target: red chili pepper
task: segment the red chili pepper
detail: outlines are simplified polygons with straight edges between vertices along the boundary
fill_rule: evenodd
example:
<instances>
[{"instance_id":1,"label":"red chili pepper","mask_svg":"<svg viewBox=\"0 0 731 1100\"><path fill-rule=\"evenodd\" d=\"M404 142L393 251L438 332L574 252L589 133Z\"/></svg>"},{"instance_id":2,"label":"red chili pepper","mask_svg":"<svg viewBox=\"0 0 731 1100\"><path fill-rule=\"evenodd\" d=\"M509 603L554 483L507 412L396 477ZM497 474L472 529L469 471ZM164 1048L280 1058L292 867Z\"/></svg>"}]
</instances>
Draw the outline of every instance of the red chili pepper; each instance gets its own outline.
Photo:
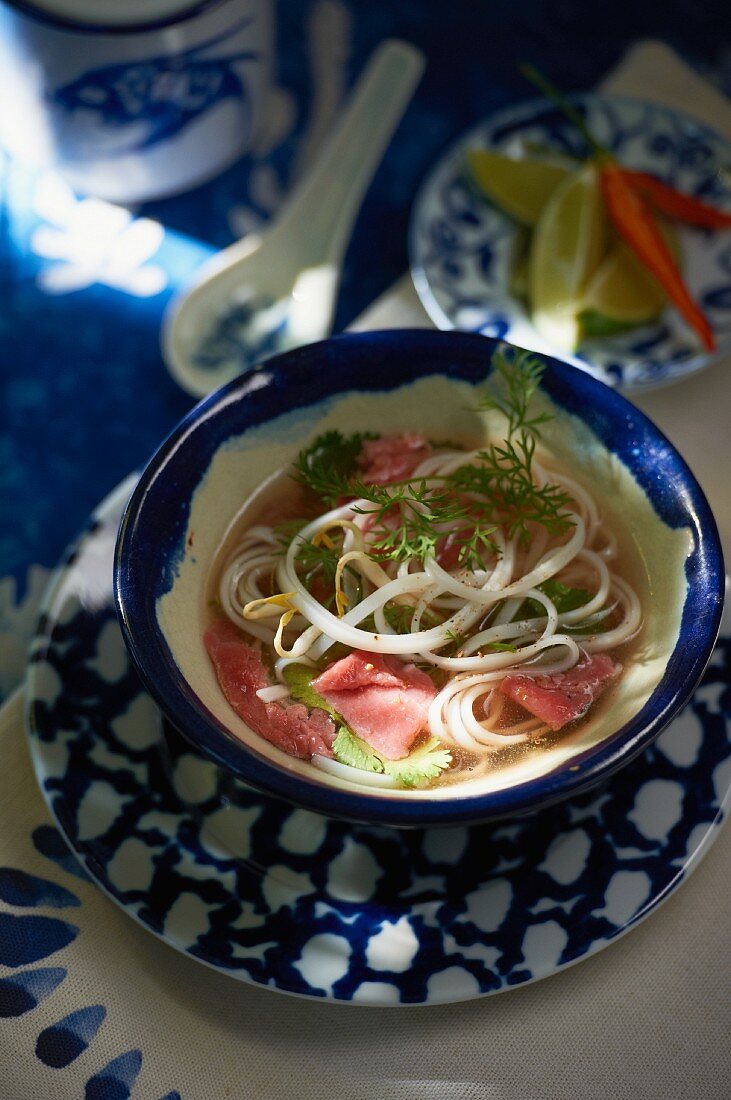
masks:
<instances>
[{"instance_id":1,"label":"red chili pepper","mask_svg":"<svg viewBox=\"0 0 731 1100\"><path fill-rule=\"evenodd\" d=\"M715 342L708 320L691 297L684 283L679 269L653 218L651 208L645 198L634 187L630 173L614 162L604 160L601 164L601 183L603 195L610 217L620 234L645 266L661 284L670 300L697 334L708 351L715 351Z\"/></svg>"},{"instance_id":2,"label":"red chili pepper","mask_svg":"<svg viewBox=\"0 0 731 1100\"><path fill-rule=\"evenodd\" d=\"M625 169L625 175L631 186L650 202L657 211L675 219L691 225L708 228L731 228L731 214L726 213L692 196L687 195L666 184L655 177L647 173Z\"/></svg>"}]
</instances>

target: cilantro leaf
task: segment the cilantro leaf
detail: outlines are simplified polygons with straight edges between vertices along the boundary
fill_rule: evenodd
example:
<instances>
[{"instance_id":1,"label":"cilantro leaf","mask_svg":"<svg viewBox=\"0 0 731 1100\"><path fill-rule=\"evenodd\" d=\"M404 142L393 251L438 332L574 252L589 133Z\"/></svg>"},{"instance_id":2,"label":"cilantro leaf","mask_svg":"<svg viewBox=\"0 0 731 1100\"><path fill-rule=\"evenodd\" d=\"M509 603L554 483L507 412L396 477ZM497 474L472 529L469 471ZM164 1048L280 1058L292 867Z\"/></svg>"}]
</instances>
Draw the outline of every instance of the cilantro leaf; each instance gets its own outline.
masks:
<instances>
[{"instance_id":1,"label":"cilantro leaf","mask_svg":"<svg viewBox=\"0 0 731 1100\"><path fill-rule=\"evenodd\" d=\"M367 772L380 773L384 772L384 763L378 754L364 741L349 730L347 726L342 725L332 746L334 758L339 762Z\"/></svg>"},{"instance_id":2,"label":"cilantro leaf","mask_svg":"<svg viewBox=\"0 0 731 1100\"><path fill-rule=\"evenodd\" d=\"M451 751L443 746L438 737L431 737L428 742L403 759L394 761L388 760L383 761L385 773L394 778L405 787L412 788L438 777L441 771L449 767L452 761Z\"/></svg>"},{"instance_id":3,"label":"cilantro leaf","mask_svg":"<svg viewBox=\"0 0 731 1100\"><path fill-rule=\"evenodd\" d=\"M324 711L338 723L343 723L343 718L312 686L312 680L319 675L319 670L300 664L288 664L283 671L283 675L292 697L296 702L302 703L310 709L319 709Z\"/></svg>"},{"instance_id":4,"label":"cilantro leaf","mask_svg":"<svg viewBox=\"0 0 731 1100\"><path fill-rule=\"evenodd\" d=\"M554 604L559 614L570 612L584 606L591 598L591 594L586 589L569 587L552 578L537 586ZM524 603L518 614L518 618L541 616L545 616L545 608L537 601L528 598Z\"/></svg>"},{"instance_id":5,"label":"cilantro leaf","mask_svg":"<svg viewBox=\"0 0 731 1100\"><path fill-rule=\"evenodd\" d=\"M563 614L585 606L592 597L590 592L583 588L575 588L566 585L552 578L536 586L555 604L558 614ZM581 622L562 625L562 631L569 634L599 634L610 628L608 618L610 609L602 609ZM537 600L526 599L513 617L513 622L530 617L545 617L545 608Z\"/></svg>"},{"instance_id":6,"label":"cilantro leaf","mask_svg":"<svg viewBox=\"0 0 731 1100\"><path fill-rule=\"evenodd\" d=\"M444 748L438 738L433 737L424 745L402 760L387 760L346 727L342 726L333 745L333 752L335 759L342 763L370 772L387 774L403 786L412 788L438 777L441 771L448 767L453 762L449 748Z\"/></svg>"}]
</instances>

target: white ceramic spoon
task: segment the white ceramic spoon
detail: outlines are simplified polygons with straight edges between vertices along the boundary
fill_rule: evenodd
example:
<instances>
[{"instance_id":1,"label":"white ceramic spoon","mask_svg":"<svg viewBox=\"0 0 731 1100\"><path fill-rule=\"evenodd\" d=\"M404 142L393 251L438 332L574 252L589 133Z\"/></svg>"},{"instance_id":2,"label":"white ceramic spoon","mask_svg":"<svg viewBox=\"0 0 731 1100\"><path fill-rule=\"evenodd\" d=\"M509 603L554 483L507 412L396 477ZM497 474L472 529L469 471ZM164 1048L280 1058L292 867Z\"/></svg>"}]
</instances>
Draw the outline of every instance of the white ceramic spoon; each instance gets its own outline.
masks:
<instances>
[{"instance_id":1,"label":"white ceramic spoon","mask_svg":"<svg viewBox=\"0 0 731 1100\"><path fill-rule=\"evenodd\" d=\"M193 285L172 300L163 321L162 351L172 376L187 392L199 398L260 362L269 355L322 338L330 334L343 254L365 191L424 69L424 55L412 45L394 40L384 42L370 59L323 154L284 207L278 219L261 235L248 237L224 249L202 265Z\"/></svg>"}]
</instances>

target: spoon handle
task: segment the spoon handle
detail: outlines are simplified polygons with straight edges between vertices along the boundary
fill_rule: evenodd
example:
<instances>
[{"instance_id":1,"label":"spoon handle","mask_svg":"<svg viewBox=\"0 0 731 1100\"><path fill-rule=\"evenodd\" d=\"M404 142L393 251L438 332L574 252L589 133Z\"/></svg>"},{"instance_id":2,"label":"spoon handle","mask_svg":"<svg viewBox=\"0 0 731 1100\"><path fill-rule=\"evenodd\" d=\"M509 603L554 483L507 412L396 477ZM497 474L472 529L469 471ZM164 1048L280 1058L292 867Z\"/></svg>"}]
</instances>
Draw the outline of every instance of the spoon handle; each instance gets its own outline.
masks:
<instances>
[{"instance_id":1,"label":"spoon handle","mask_svg":"<svg viewBox=\"0 0 731 1100\"><path fill-rule=\"evenodd\" d=\"M376 49L350 97L340 121L317 164L297 189L295 197L283 212L278 226L284 234L294 222L305 236L304 247L307 263L339 265L354 221L374 172L423 72L425 61L423 53L412 45L396 40L387 40Z\"/></svg>"}]
</instances>

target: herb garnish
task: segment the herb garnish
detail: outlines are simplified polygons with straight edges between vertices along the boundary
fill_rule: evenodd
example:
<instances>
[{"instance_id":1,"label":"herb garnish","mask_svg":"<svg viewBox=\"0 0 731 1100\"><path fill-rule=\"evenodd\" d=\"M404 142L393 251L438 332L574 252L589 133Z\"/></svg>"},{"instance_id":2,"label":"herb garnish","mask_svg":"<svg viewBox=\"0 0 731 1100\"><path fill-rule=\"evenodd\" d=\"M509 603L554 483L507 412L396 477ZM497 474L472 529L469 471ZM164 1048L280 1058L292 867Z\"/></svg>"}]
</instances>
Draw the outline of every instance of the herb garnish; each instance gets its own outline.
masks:
<instances>
[{"instance_id":1,"label":"herb garnish","mask_svg":"<svg viewBox=\"0 0 731 1100\"><path fill-rule=\"evenodd\" d=\"M390 603L384 607L384 616L388 624L395 633L400 634L406 634L411 633L411 627L414 611L414 607L410 604L406 604Z\"/></svg>"},{"instance_id":2,"label":"herb garnish","mask_svg":"<svg viewBox=\"0 0 731 1100\"><path fill-rule=\"evenodd\" d=\"M301 579L310 592L316 579L329 590L328 595L322 598L324 606L329 607L336 601L335 583L338 564L343 552L342 545L342 531L336 528L330 533L322 532L312 540L302 539L298 540L295 555L295 560L301 568ZM293 540L311 520L302 518L284 521L275 530L282 552L286 552ZM359 574L348 565L344 569L359 582Z\"/></svg>"},{"instance_id":3,"label":"herb garnish","mask_svg":"<svg viewBox=\"0 0 731 1100\"><path fill-rule=\"evenodd\" d=\"M389 775L404 787L413 788L438 777L441 771L449 767L452 761L451 751L437 738L433 736L423 745L415 749L405 758L397 760L390 760L383 757L345 726L342 726L332 746L335 759L342 763L367 771Z\"/></svg>"},{"instance_id":4,"label":"herb garnish","mask_svg":"<svg viewBox=\"0 0 731 1100\"><path fill-rule=\"evenodd\" d=\"M489 504L493 521L506 527L509 538L517 535L524 545L530 536L529 524L541 524L552 534L561 534L573 524L566 510L570 502L570 496L555 484L536 485L533 476L533 460L541 426L552 418L549 413L529 416L529 404L539 388L546 364L528 352L518 351L511 358L505 348L498 348L493 356L494 380L480 399L478 407L484 410L497 410L508 420L506 439L500 444L492 444L478 453L479 463L458 468L448 478L455 488L476 498L479 505Z\"/></svg>"},{"instance_id":5,"label":"herb garnish","mask_svg":"<svg viewBox=\"0 0 731 1100\"><path fill-rule=\"evenodd\" d=\"M459 564L481 566L479 548L495 549L489 536L495 531L494 525L479 527L474 523L474 509L458 495L446 477L443 485L425 479L386 485L368 484L359 481L349 483L352 494L373 507L355 505L352 511L372 517L370 530L375 537L371 538L369 550L378 558L386 558L399 562L435 556L438 542L449 534L459 545Z\"/></svg>"},{"instance_id":6,"label":"herb garnish","mask_svg":"<svg viewBox=\"0 0 731 1100\"><path fill-rule=\"evenodd\" d=\"M307 575L318 571L325 582L334 583L338 562L342 554L342 546L341 541L309 541L303 539L299 541L296 553L296 560L301 563Z\"/></svg>"},{"instance_id":7,"label":"herb garnish","mask_svg":"<svg viewBox=\"0 0 731 1100\"><path fill-rule=\"evenodd\" d=\"M312 680L319 675L319 670L300 663L293 663L285 666L283 673L284 680L291 693L292 698L311 709L315 708L323 710L338 724L343 724L343 718L312 686Z\"/></svg>"},{"instance_id":8,"label":"herb garnish","mask_svg":"<svg viewBox=\"0 0 731 1100\"><path fill-rule=\"evenodd\" d=\"M554 604L559 615L576 610L585 605L591 598L591 593L586 589L567 586L554 578L550 579L538 585L539 590L545 594ZM523 618L537 616L545 616L546 610L544 606L534 599L527 599L519 610L517 618Z\"/></svg>"},{"instance_id":9,"label":"herb garnish","mask_svg":"<svg viewBox=\"0 0 731 1100\"><path fill-rule=\"evenodd\" d=\"M347 437L335 429L319 435L310 446L301 451L294 463L296 480L314 492L328 505L334 506L340 497L349 495L348 480L357 468L357 460L365 440L376 438L374 433L356 433Z\"/></svg>"},{"instance_id":10,"label":"herb garnish","mask_svg":"<svg viewBox=\"0 0 731 1100\"><path fill-rule=\"evenodd\" d=\"M583 588L570 587L552 577L537 586L553 603L559 616L585 606L591 600L591 593ZM599 611L575 624L563 624L561 630L566 633L583 635L604 633L609 627L608 617L612 608ZM513 622L530 617L546 617L546 609L539 601L529 598L524 600L521 606L513 617Z\"/></svg>"},{"instance_id":11,"label":"herb garnish","mask_svg":"<svg viewBox=\"0 0 731 1100\"><path fill-rule=\"evenodd\" d=\"M570 502L570 496L557 485L549 483L539 487L533 480L532 464L535 451L535 437L522 429L515 440L509 438L502 444L492 444L478 454L478 463L459 468L449 475L450 483L462 493L468 493L475 498L480 511L488 504L493 520L505 527L509 538L517 535L524 546L529 541L531 524L541 524L552 534L561 534L573 524L566 510Z\"/></svg>"},{"instance_id":12,"label":"herb garnish","mask_svg":"<svg viewBox=\"0 0 731 1100\"><path fill-rule=\"evenodd\" d=\"M493 382L481 396L477 408L485 410L494 409L502 413L508 421L508 439L521 430L540 436L540 426L553 418L546 412L529 418L529 404L539 388L546 366L544 362L529 352L516 350L512 357L505 346L499 346L493 354L491 364L495 373Z\"/></svg>"},{"instance_id":13,"label":"herb garnish","mask_svg":"<svg viewBox=\"0 0 731 1100\"><path fill-rule=\"evenodd\" d=\"M482 568L484 553L497 551L492 536L499 525L525 543L534 524L542 525L552 534L561 534L571 526L570 497L556 484L537 485L533 475L533 458L541 426L552 417L546 412L531 416L529 405L540 385L545 365L532 353L500 347L492 356L493 376L479 402L479 409L499 411L507 421L506 438L479 451L475 462L442 476L401 481L384 485L366 483L355 475L363 441L374 436L362 432L346 437L334 430L318 437L310 447L301 452L295 463L295 478L331 505L342 499L359 500L353 511L370 516L369 554L376 560L388 559L399 562L436 556L440 540L448 538L458 547L457 564L471 569ZM335 575L332 563L322 546L317 548L317 560L323 575Z\"/></svg>"}]
</instances>

